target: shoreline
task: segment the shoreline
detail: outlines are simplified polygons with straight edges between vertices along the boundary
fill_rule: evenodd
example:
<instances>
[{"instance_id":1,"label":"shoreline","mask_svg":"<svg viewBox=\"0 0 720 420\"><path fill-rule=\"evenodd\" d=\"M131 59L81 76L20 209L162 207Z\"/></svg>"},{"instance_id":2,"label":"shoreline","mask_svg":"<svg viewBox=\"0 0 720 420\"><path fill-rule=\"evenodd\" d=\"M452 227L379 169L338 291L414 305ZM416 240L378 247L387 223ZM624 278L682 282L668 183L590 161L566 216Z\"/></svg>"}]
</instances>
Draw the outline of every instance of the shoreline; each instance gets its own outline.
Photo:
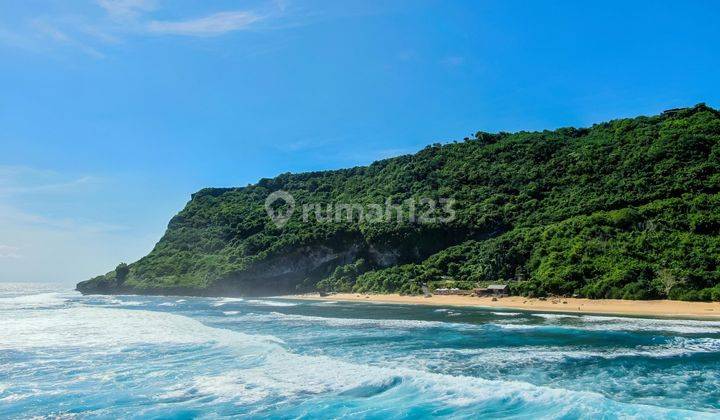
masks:
<instances>
[{"instance_id":1,"label":"shoreline","mask_svg":"<svg viewBox=\"0 0 720 420\"><path fill-rule=\"evenodd\" d=\"M421 296L403 296L396 294L371 294L339 293L323 297L313 294L282 296L288 299L328 301L359 302L413 305L465 307L520 310L531 312L559 312L573 314L615 315L669 318L686 318L710 320L720 320L720 302L694 302L663 300L651 300L647 301L602 299L568 298L549 298L543 300L518 296L502 297L493 302L492 297L482 297L451 295L434 295L428 298Z\"/></svg>"}]
</instances>

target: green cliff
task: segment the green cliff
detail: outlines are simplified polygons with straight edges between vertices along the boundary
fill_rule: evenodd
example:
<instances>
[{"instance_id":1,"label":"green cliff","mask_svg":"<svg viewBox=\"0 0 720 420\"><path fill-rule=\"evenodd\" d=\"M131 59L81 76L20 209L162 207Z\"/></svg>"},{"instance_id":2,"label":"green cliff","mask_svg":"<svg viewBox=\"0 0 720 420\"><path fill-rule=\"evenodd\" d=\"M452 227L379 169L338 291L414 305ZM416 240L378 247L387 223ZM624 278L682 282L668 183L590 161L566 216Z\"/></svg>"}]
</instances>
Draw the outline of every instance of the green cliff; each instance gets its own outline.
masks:
<instances>
[{"instance_id":1,"label":"green cliff","mask_svg":"<svg viewBox=\"0 0 720 420\"><path fill-rule=\"evenodd\" d=\"M185 208L169 222L167 231L149 255L133 263L77 285L80 292L216 295L272 295L317 290L417 293L421 282L469 287L482 282L509 282L514 293L532 295L561 294L603 298L720 300L720 112L700 104L692 108L672 110L657 116L617 120L580 129L564 128L552 131L489 134L481 132L460 142L430 145L416 154L379 161L368 166L334 171L282 175L241 188L205 189L194 194ZM394 204L409 212L411 204L416 202L418 214L428 209L421 199L440 201L444 197L454 200L452 217L433 221L362 218L336 220L324 210L328 204L347 203L363 207ZM268 216L264 207L266 198L275 191L286 191L295 199L295 210L287 223L279 227ZM277 200L278 213L288 208ZM302 207L318 203L311 211Z\"/></svg>"}]
</instances>

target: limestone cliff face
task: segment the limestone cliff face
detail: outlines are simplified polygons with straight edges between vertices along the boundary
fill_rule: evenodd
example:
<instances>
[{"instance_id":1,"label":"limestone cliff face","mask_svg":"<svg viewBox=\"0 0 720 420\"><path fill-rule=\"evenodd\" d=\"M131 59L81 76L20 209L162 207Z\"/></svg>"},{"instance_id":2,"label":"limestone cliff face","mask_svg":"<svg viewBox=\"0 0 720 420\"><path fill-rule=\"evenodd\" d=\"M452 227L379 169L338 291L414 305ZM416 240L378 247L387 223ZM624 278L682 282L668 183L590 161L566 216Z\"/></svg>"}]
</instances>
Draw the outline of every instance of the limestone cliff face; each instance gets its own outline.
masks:
<instances>
[{"instance_id":1,"label":"limestone cliff face","mask_svg":"<svg viewBox=\"0 0 720 420\"><path fill-rule=\"evenodd\" d=\"M288 253L282 253L253 264L250 268L226 276L202 288L181 286L147 287L140 286L127 279L118 279L114 272L78 284L76 289L85 294L153 294L219 296L264 296L290 294L302 291L311 291L314 283L331 274L336 267L352 263L362 258L374 266L382 268L394 265L403 258L399 249L384 249L362 242L353 242L339 248L322 245L303 246ZM414 249L412 255L419 255L419 250Z\"/></svg>"},{"instance_id":2,"label":"limestone cliff face","mask_svg":"<svg viewBox=\"0 0 720 420\"><path fill-rule=\"evenodd\" d=\"M217 284L223 295L231 294L252 295L274 295L296 293L302 289L298 289L307 279L316 280L322 278L330 274L335 267L351 263L357 259L361 249L358 244L351 244L347 247L342 249L334 249L325 245L305 246L291 252L273 257L256 264L251 269L228 278Z\"/></svg>"}]
</instances>

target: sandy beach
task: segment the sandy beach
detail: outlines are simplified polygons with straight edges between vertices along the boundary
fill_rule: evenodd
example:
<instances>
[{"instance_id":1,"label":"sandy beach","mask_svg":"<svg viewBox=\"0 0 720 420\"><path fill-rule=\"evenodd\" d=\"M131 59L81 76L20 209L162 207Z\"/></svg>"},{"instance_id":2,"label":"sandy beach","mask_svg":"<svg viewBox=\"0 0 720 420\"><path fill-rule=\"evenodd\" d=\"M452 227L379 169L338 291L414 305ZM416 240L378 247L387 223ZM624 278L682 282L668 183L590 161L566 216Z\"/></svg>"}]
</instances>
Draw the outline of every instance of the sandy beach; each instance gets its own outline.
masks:
<instances>
[{"instance_id":1,"label":"sandy beach","mask_svg":"<svg viewBox=\"0 0 720 420\"><path fill-rule=\"evenodd\" d=\"M354 301L399 304L413 304L441 306L484 307L488 308L521 310L543 312L562 312L569 313L626 315L656 317L693 318L720 320L720 302L691 302L666 300L644 301L614 300L607 299L599 300L576 298L547 298L547 300L534 299L515 296L498 298L495 302L491 297L482 297L447 295L434 295L428 298L421 296L403 296L396 294L360 294L344 293L321 297L316 294L287 296L296 299L335 301Z\"/></svg>"}]
</instances>

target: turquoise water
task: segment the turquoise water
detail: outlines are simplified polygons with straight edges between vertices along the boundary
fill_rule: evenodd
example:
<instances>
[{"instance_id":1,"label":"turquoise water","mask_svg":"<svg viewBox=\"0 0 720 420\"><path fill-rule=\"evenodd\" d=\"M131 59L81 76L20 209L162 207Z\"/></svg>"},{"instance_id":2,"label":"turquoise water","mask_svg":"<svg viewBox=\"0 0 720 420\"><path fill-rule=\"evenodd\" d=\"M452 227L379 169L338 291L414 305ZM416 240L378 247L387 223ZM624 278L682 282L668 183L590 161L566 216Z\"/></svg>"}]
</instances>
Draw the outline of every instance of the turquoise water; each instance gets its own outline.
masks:
<instances>
[{"instance_id":1,"label":"turquoise water","mask_svg":"<svg viewBox=\"0 0 720 420\"><path fill-rule=\"evenodd\" d=\"M293 301L278 299L243 299L119 296L81 296L74 292L0 283L0 418L54 417L109 418L277 417L282 418L333 418L337 417L394 418L441 416L456 418L500 417L517 418L720 418L720 322L538 314L481 309L417 307L356 303Z\"/></svg>"}]
</instances>

